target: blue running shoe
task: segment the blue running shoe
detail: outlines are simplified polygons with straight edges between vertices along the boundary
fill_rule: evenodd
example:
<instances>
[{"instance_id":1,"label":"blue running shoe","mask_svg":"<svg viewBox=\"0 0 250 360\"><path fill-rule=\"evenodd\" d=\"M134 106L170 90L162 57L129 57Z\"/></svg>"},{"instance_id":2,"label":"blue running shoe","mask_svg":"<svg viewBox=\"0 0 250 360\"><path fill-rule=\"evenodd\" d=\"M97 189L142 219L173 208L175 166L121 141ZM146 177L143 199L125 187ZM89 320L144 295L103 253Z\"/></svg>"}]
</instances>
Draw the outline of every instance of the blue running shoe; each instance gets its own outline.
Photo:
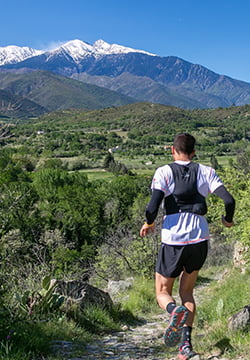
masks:
<instances>
[{"instance_id":1,"label":"blue running shoe","mask_svg":"<svg viewBox=\"0 0 250 360\"><path fill-rule=\"evenodd\" d=\"M176 346L179 342L181 338L183 326L185 324L188 314L188 309L184 306L176 306L170 315L169 325L168 326L166 330L164 335L164 339L165 345L169 347Z\"/></svg>"}]
</instances>

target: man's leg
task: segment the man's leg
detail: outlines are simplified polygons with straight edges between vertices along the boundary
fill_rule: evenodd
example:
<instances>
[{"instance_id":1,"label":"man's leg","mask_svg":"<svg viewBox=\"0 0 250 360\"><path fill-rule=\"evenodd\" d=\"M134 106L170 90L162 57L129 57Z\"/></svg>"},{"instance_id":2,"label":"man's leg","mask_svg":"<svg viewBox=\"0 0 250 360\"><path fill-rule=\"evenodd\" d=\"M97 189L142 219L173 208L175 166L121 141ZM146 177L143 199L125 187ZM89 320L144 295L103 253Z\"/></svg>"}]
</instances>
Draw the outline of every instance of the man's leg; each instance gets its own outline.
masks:
<instances>
[{"instance_id":1,"label":"man's leg","mask_svg":"<svg viewBox=\"0 0 250 360\"><path fill-rule=\"evenodd\" d=\"M156 272L155 278L156 294L156 298L159 305L163 310L166 310L168 304L171 303L175 302L175 301L172 296L172 291L175 279L176 278L167 278Z\"/></svg>"},{"instance_id":2,"label":"man's leg","mask_svg":"<svg viewBox=\"0 0 250 360\"><path fill-rule=\"evenodd\" d=\"M194 287L196 282L199 271L194 271L190 274L189 274L185 271L184 270L180 277L179 292L180 297L183 305L189 310L189 314L187 320L185 324L186 326L190 326L192 327L195 315L196 306L193 294Z\"/></svg>"},{"instance_id":3,"label":"man's leg","mask_svg":"<svg viewBox=\"0 0 250 360\"><path fill-rule=\"evenodd\" d=\"M189 313L183 328L182 335L182 340L179 346L179 352L178 357L182 360L186 360L191 358L197 355L193 350L192 345L191 336L196 307L195 301L193 295L193 291L198 274L199 271L194 271L189 274L184 270L180 277L179 292L183 304L189 311Z\"/></svg>"},{"instance_id":4,"label":"man's leg","mask_svg":"<svg viewBox=\"0 0 250 360\"><path fill-rule=\"evenodd\" d=\"M159 306L164 310L167 310L170 314L170 318L169 323L164 335L164 339L166 346L174 346L178 344L181 338L183 326L186 321L188 314L188 310L183 306L176 306L175 300L172 296L172 291L175 279L176 278L171 278L165 277L156 272L156 295Z\"/></svg>"}]
</instances>

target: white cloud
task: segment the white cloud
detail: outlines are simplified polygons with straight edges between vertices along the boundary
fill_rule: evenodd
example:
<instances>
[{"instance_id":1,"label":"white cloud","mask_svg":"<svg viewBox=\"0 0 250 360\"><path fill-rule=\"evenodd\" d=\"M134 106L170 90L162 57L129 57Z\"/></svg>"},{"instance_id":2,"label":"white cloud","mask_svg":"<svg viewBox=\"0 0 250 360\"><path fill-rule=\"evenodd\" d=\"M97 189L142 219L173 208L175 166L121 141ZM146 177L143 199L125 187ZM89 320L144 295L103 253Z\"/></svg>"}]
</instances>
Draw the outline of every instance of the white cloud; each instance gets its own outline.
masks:
<instances>
[{"instance_id":1,"label":"white cloud","mask_svg":"<svg viewBox=\"0 0 250 360\"><path fill-rule=\"evenodd\" d=\"M41 43L37 46L40 50L45 51L49 51L59 47L68 41L66 39L65 41L59 40L52 41L54 40L50 41L50 42L46 44L47 43Z\"/></svg>"}]
</instances>

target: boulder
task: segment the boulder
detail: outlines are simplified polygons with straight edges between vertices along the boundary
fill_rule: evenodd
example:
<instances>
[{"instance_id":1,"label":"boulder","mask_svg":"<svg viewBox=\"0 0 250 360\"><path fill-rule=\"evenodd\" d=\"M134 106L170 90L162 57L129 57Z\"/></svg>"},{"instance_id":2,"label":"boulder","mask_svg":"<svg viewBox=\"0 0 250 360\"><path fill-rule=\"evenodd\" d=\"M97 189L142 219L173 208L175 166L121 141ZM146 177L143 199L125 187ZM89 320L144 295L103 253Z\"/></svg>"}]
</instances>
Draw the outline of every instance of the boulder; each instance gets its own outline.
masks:
<instances>
[{"instance_id":1,"label":"boulder","mask_svg":"<svg viewBox=\"0 0 250 360\"><path fill-rule=\"evenodd\" d=\"M241 310L237 313L230 317L228 321L228 328L231 330L236 330L243 329L248 325L250 325L250 305L247 305Z\"/></svg>"},{"instance_id":2,"label":"boulder","mask_svg":"<svg viewBox=\"0 0 250 360\"><path fill-rule=\"evenodd\" d=\"M88 304L101 306L104 308L110 308L113 303L108 293L101 290L91 285L86 282L78 280L74 280L66 281L58 280L55 289L56 293L64 295L66 300L66 304L76 303L79 307L83 309Z\"/></svg>"}]
</instances>

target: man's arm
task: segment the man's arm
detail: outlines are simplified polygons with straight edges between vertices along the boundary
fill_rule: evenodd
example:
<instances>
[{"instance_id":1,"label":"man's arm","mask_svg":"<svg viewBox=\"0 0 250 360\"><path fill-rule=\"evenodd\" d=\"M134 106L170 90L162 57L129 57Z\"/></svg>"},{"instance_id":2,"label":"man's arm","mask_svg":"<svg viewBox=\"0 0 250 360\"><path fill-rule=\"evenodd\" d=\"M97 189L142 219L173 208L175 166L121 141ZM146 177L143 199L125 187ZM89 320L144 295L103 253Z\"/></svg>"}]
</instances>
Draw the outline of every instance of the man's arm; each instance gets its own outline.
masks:
<instances>
[{"instance_id":1,"label":"man's arm","mask_svg":"<svg viewBox=\"0 0 250 360\"><path fill-rule=\"evenodd\" d=\"M159 207L162 201L164 196L164 192L160 190L154 190L153 189L151 198L146 208L146 221L142 227L140 231L140 235L142 236L146 236L149 232L153 232L154 230L154 221L157 215Z\"/></svg>"},{"instance_id":2,"label":"man's arm","mask_svg":"<svg viewBox=\"0 0 250 360\"><path fill-rule=\"evenodd\" d=\"M221 198L224 202L226 215L224 216L222 216L222 223L227 227L231 227L233 224L233 219L235 208L235 201L231 194L227 191L224 185L220 185L214 192L214 194L215 194Z\"/></svg>"}]
</instances>

